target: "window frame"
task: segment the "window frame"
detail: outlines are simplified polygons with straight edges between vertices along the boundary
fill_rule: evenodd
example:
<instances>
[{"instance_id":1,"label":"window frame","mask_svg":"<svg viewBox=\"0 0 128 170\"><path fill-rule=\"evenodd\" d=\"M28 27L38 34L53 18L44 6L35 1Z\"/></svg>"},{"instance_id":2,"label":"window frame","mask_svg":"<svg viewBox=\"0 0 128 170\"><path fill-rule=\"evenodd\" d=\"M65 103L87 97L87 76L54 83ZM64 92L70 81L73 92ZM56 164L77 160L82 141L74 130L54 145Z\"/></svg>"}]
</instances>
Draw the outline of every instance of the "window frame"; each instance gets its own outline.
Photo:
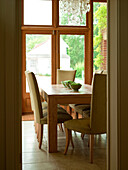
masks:
<instances>
[{"instance_id":1,"label":"window frame","mask_svg":"<svg viewBox=\"0 0 128 170\"><path fill-rule=\"evenodd\" d=\"M90 0L90 13L89 11L86 15L86 26L67 26L59 25L59 0L52 0L52 25L24 25L24 0L22 0L22 24L21 28L22 34L22 90L23 88L22 93L23 102L21 103L24 103L24 99L27 98L29 99L29 95L30 94L26 93L26 80L24 72L26 69L26 48L25 35L28 34L50 34L52 37L52 49L51 60L52 65L51 82L52 84L56 84L57 74L57 68L60 68L60 55L59 53L60 51L59 46L60 48L59 39L59 35L62 34L80 35L84 35L85 37L85 43L84 64L84 75L85 75L84 79L84 83L88 84L92 84L91 83L93 72L93 2L94 1ZM23 105L23 113L24 111L25 110Z\"/></svg>"}]
</instances>

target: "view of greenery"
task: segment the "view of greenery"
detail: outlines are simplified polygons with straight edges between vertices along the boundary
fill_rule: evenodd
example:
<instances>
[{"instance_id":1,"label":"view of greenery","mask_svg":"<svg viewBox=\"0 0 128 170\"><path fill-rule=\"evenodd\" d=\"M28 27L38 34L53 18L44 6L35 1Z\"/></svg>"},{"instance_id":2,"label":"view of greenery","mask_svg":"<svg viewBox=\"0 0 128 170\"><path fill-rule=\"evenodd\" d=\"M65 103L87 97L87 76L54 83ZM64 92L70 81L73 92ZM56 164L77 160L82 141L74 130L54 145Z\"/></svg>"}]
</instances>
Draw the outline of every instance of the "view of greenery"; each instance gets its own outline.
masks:
<instances>
[{"instance_id":1,"label":"view of greenery","mask_svg":"<svg viewBox=\"0 0 128 170\"><path fill-rule=\"evenodd\" d=\"M67 53L70 57L70 66L72 69L76 69L77 70L76 75L76 77L82 78L82 70L84 70L84 36L82 35L61 35L61 38L67 43L69 47Z\"/></svg>"},{"instance_id":2,"label":"view of greenery","mask_svg":"<svg viewBox=\"0 0 128 170\"><path fill-rule=\"evenodd\" d=\"M101 65L102 62L103 64L103 57L101 54L101 46L102 36L102 32L107 26L107 5L102 3L96 2L95 4L94 2L93 11L94 9L93 16L94 19L93 24L94 29L93 32L93 37L94 43L93 47L94 51L94 70L100 69ZM71 68L76 69L77 69L77 72L76 77L82 78L82 70L84 70L84 36L80 35L76 36L63 35L62 38L68 45L69 47L67 54L70 56L71 60L70 59L71 63L70 64ZM64 25L67 23L68 23L68 18L71 17L65 14L64 15L61 20L61 24Z\"/></svg>"},{"instance_id":3,"label":"view of greenery","mask_svg":"<svg viewBox=\"0 0 128 170\"><path fill-rule=\"evenodd\" d=\"M43 36L45 35L30 34L27 34L26 37L26 52L28 52L32 50L35 46L36 45L37 45L46 41L49 37L47 35Z\"/></svg>"},{"instance_id":4,"label":"view of greenery","mask_svg":"<svg viewBox=\"0 0 128 170\"><path fill-rule=\"evenodd\" d=\"M101 54L101 49L102 35L102 31L107 28L107 5L103 3L96 2L95 4L94 2L93 9L94 9L93 16L94 19L93 24L93 42L94 42L93 46L94 52L93 51L94 65L93 63L94 67L94 71L95 70L99 69L100 70L101 65L103 62L103 56Z\"/></svg>"},{"instance_id":5,"label":"view of greenery","mask_svg":"<svg viewBox=\"0 0 128 170\"><path fill-rule=\"evenodd\" d=\"M93 24L94 28L93 32L94 48L94 70L100 69L101 64L103 61L103 57L101 54L101 46L102 36L102 32L107 26L107 6L102 3L96 2L98 3L94 3L93 10L94 8L94 14L93 12L94 19ZM61 35L61 38L67 43L69 47L67 51L67 53L70 57L70 66L72 69L76 69L77 71L76 77L81 78L82 78L82 72L84 69L84 35ZM48 36L47 35L43 36L41 35L27 34L26 37L26 44L27 44L26 48L26 52L28 52L32 50L35 46L37 44L39 44L46 41L48 38ZM67 15L69 14L63 14L65 15L61 16L61 25L66 25L67 22L68 24L68 17L72 17ZM85 21L85 19L82 20ZM82 24L84 24L83 22Z\"/></svg>"},{"instance_id":6,"label":"view of greenery","mask_svg":"<svg viewBox=\"0 0 128 170\"><path fill-rule=\"evenodd\" d=\"M64 12L66 13L61 12L61 7L60 9L60 18L59 16L60 24L63 25L69 25L71 18L72 14L70 12L70 14L67 12L68 13ZM77 25L85 26L86 24L86 15L83 15L82 20L81 22L80 17L79 15L76 19L77 20L79 17L79 22L78 23L76 22L78 24L74 24ZM74 25L73 22L71 25Z\"/></svg>"}]
</instances>

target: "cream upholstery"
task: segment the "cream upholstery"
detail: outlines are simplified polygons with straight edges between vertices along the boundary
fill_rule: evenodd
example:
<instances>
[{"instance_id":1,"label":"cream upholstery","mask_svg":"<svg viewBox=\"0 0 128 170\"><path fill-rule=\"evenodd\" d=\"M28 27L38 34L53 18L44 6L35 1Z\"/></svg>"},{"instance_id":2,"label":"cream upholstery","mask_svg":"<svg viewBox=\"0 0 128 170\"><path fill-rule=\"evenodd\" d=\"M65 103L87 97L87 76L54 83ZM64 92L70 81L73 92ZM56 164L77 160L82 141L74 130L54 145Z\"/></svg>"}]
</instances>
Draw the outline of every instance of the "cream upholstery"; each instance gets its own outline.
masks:
<instances>
[{"instance_id":1,"label":"cream upholstery","mask_svg":"<svg viewBox=\"0 0 128 170\"><path fill-rule=\"evenodd\" d=\"M89 117L90 115L90 105L84 104L69 104L69 106L73 109L74 109L75 112L81 114L83 118L84 117Z\"/></svg>"},{"instance_id":2,"label":"cream upholstery","mask_svg":"<svg viewBox=\"0 0 128 170\"><path fill-rule=\"evenodd\" d=\"M72 130L77 131L83 134L87 134L91 135L98 134L106 133L106 122L107 104L107 96L106 94L107 78L106 74L96 74L94 75L93 88L91 100L91 103L90 118L76 119L70 120L65 122L64 125L67 130L66 131L68 134L68 131ZM68 146L67 147L65 150L65 154L66 154ZM93 160L91 156L91 158L91 163ZM72 137L69 137L69 141L70 139ZM90 144L91 146L93 145L91 144ZM68 136L67 134L66 136Z\"/></svg>"},{"instance_id":3,"label":"cream upholstery","mask_svg":"<svg viewBox=\"0 0 128 170\"><path fill-rule=\"evenodd\" d=\"M90 129L90 133L92 134L105 133L106 131L106 102L107 98L106 93L106 75L104 74L95 74L95 76L93 86L93 90L91 99L91 103L90 118L90 123L88 128ZM65 127L69 128L70 129L75 130L72 125L73 121L79 122L79 118L78 120L74 120L68 121L64 123ZM82 132L83 134L83 129ZM85 120L84 118L83 120Z\"/></svg>"},{"instance_id":4,"label":"cream upholstery","mask_svg":"<svg viewBox=\"0 0 128 170\"><path fill-rule=\"evenodd\" d=\"M61 84L61 81L69 80L74 81L75 80L76 70L65 70L57 69L57 84Z\"/></svg>"},{"instance_id":5,"label":"cream upholstery","mask_svg":"<svg viewBox=\"0 0 128 170\"><path fill-rule=\"evenodd\" d=\"M47 124L47 103L45 102L41 103L40 95L38 86L35 75L34 74L34 73L27 71L26 70L25 74L28 81L29 88L30 92L30 94L32 109L34 113L34 118L36 123L39 124ZM58 105L57 108L57 121L58 123L62 123L67 120L71 120L72 118L67 112L67 111ZM39 147L40 148L41 146L41 142ZM42 141L42 139L39 140ZM40 134L39 137L41 136Z\"/></svg>"},{"instance_id":6,"label":"cream upholstery","mask_svg":"<svg viewBox=\"0 0 128 170\"><path fill-rule=\"evenodd\" d=\"M92 95L91 103L90 118L90 123L91 133L97 134L100 133L106 133L106 121L107 105L107 88L106 90L107 82L107 76L104 74L96 74L94 79Z\"/></svg>"},{"instance_id":7,"label":"cream upholstery","mask_svg":"<svg viewBox=\"0 0 128 170\"><path fill-rule=\"evenodd\" d=\"M69 80L74 81L75 80L76 70L65 70L57 69L57 84L61 84L61 81ZM65 110L68 105L69 104L63 104L64 107L65 105Z\"/></svg>"},{"instance_id":8,"label":"cream upholstery","mask_svg":"<svg viewBox=\"0 0 128 170\"><path fill-rule=\"evenodd\" d=\"M27 72L25 72L25 76L26 76L29 88L30 94L30 98L32 111L34 111L34 106L32 92L31 94L32 89L30 88L32 88L30 84L30 76L28 76Z\"/></svg>"},{"instance_id":9,"label":"cream upholstery","mask_svg":"<svg viewBox=\"0 0 128 170\"><path fill-rule=\"evenodd\" d=\"M83 118L89 117L90 115L90 105L84 104L69 104L70 108L74 109L77 114L78 114L78 113L82 115ZM93 73L93 77L94 79L94 75L97 74L103 74L104 72L104 70L97 70ZM93 78L92 80L92 85L93 83Z\"/></svg>"}]
</instances>

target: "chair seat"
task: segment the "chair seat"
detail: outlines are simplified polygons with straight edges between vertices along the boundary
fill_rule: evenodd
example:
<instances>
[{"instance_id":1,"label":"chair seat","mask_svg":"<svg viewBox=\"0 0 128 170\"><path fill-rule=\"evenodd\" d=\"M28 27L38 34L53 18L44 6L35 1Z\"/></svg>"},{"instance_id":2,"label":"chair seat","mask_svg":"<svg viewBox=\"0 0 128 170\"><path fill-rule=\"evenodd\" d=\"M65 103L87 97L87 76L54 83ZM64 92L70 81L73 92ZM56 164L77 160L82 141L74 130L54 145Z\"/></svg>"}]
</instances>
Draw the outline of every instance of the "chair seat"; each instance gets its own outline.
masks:
<instances>
[{"instance_id":1,"label":"chair seat","mask_svg":"<svg viewBox=\"0 0 128 170\"><path fill-rule=\"evenodd\" d=\"M90 116L90 110L83 110L83 116L82 114L83 118L89 118Z\"/></svg>"},{"instance_id":2,"label":"chair seat","mask_svg":"<svg viewBox=\"0 0 128 170\"><path fill-rule=\"evenodd\" d=\"M85 134L83 133L88 133L86 134L90 133L90 129L91 131L90 126L90 118L85 118L87 119L82 118L80 119L75 119L64 122L64 126L69 129L72 130Z\"/></svg>"},{"instance_id":3,"label":"chair seat","mask_svg":"<svg viewBox=\"0 0 128 170\"><path fill-rule=\"evenodd\" d=\"M66 110L61 107L62 106L57 105L57 123L63 123L68 120L71 120L72 118L72 116L68 114ZM47 109L47 101L45 104L43 101L42 106L44 107L43 110L43 118L41 118L40 123L43 124L47 124L47 112L48 114Z\"/></svg>"},{"instance_id":4,"label":"chair seat","mask_svg":"<svg viewBox=\"0 0 128 170\"><path fill-rule=\"evenodd\" d=\"M83 116L84 118L89 117L90 117L90 105L84 104L70 104L68 105L72 108L77 112Z\"/></svg>"},{"instance_id":5,"label":"chair seat","mask_svg":"<svg viewBox=\"0 0 128 170\"><path fill-rule=\"evenodd\" d=\"M42 109L46 109L48 107L48 103L45 101L46 102L42 102Z\"/></svg>"},{"instance_id":6,"label":"chair seat","mask_svg":"<svg viewBox=\"0 0 128 170\"><path fill-rule=\"evenodd\" d=\"M48 103L45 101L46 102L42 102L42 109L46 109L48 107ZM57 107L60 108L60 105L58 103ZM66 109L64 109L61 107L64 111Z\"/></svg>"},{"instance_id":7,"label":"chair seat","mask_svg":"<svg viewBox=\"0 0 128 170\"><path fill-rule=\"evenodd\" d=\"M101 134L106 133L106 130L102 129L98 129L94 128L96 129L91 129L90 126L90 118L84 118L80 119L75 119L64 122L64 126L68 129L73 130L79 132L83 134Z\"/></svg>"}]
</instances>

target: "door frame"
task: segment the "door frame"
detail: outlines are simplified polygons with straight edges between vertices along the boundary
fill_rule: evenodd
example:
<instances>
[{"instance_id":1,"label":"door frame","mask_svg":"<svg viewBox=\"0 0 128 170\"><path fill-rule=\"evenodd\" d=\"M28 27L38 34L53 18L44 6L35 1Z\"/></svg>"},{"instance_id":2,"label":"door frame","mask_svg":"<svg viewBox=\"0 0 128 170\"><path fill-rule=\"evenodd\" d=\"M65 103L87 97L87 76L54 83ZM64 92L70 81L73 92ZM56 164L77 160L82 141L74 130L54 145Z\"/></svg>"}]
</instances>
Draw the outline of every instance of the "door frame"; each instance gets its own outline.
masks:
<instances>
[{"instance_id":1,"label":"door frame","mask_svg":"<svg viewBox=\"0 0 128 170\"><path fill-rule=\"evenodd\" d=\"M21 164L21 155L22 157L21 148L21 110L21 46L21 30L20 32L21 24L21 0L15 0L9 1L5 0L0 2L0 13L1 21L0 19L1 26L0 28L2 42L0 46L1 49L0 52L2 56L2 62L0 62L0 67L1 73L0 80L2 88L0 88L1 92L0 98L2 102L0 102L1 105L0 110L2 123L0 125L2 140L0 140L1 153L2 159L0 159L2 169L8 169L12 170L17 169L22 169ZM126 130L127 110L125 110L127 103L127 93L128 79L126 76L124 79L124 75L128 75L128 71L126 68L128 61L127 57L125 57L128 51L126 38L128 25L128 21L125 19L124 14L127 16L127 9L128 1L122 2L119 0L109 0L108 3L109 16L108 17L109 28L108 35L109 40L108 45L108 88L109 86L108 95L108 148L108 169L113 170L114 169L118 170L122 169L123 165L127 168L127 147L125 147L128 142L128 133L123 133L127 131ZM123 114L121 114L121 108L124 110ZM125 86L121 83L125 82ZM123 28L125 23L126 28ZM124 39L120 38L123 36Z\"/></svg>"}]
</instances>

